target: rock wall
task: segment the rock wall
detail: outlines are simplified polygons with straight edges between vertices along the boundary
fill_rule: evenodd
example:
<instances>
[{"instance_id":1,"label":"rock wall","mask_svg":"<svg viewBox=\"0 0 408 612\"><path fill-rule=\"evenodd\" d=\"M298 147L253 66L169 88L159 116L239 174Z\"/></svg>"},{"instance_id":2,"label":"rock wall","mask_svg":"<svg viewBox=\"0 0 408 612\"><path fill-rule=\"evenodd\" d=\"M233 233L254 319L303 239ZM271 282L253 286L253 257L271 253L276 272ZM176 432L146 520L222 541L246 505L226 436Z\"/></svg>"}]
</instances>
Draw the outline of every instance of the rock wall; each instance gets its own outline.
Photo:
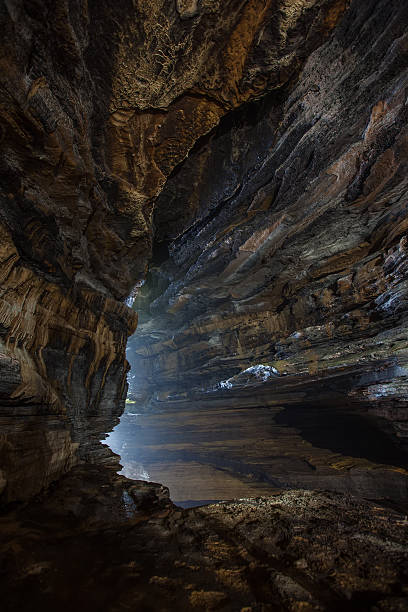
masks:
<instances>
[{"instance_id":1,"label":"rock wall","mask_svg":"<svg viewBox=\"0 0 408 612\"><path fill-rule=\"evenodd\" d=\"M128 335L135 331L137 316L124 302L144 277L151 254L153 210L166 182L195 147L228 115L249 101L292 86L308 56L327 38L349 3L345 0L218 1L126 0L114 3L107 0L3 0L0 5L1 40L0 45L1 84L0 93L0 265L0 493L5 501L28 498L80 460L112 461L97 441L112 428L122 410L126 389L125 345ZM202 217L201 212L190 210L187 218ZM157 204L158 215L164 214L163 205Z\"/></svg>"},{"instance_id":2,"label":"rock wall","mask_svg":"<svg viewBox=\"0 0 408 612\"><path fill-rule=\"evenodd\" d=\"M141 323L128 351L133 366L131 382L134 392L152 408L198 406L311 406L344 405L369 415L400 444L406 445L408 432L408 368L407 309L408 300L407 177L408 6L398 1L353 2L327 41L310 54L296 82L291 80L277 92L272 92L229 113L209 135L198 142L185 161L174 170L157 200L154 216L156 248L148 279L136 301Z\"/></svg>"}]
</instances>

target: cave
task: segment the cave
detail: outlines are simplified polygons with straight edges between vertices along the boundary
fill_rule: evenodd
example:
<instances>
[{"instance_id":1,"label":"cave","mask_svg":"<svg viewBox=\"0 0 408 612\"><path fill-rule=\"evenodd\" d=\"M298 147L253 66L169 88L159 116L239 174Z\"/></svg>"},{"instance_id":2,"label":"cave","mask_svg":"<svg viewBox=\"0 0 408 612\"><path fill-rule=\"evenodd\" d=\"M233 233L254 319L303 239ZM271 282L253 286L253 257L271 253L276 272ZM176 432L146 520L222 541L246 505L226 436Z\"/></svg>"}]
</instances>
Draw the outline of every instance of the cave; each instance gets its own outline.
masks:
<instances>
[{"instance_id":1,"label":"cave","mask_svg":"<svg viewBox=\"0 0 408 612\"><path fill-rule=\"evenodd\" d=\"M244 612L402 612L408 604L408 3L398 0L1 0L0 177L0 558L1 609L7 612L239 611Z\"/></svg>"}]
</instances>

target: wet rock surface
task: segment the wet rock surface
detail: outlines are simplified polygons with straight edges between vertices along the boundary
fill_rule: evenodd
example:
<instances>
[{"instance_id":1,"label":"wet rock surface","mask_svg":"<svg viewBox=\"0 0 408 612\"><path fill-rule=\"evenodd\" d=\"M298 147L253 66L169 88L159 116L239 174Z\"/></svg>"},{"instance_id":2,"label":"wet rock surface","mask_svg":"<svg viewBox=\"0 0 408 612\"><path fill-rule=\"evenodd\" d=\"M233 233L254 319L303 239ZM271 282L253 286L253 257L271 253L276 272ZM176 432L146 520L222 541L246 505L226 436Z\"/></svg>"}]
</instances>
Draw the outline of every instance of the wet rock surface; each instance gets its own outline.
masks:
<instances>
[{"instance_id":1,"label":"wet rock surface","mask_svg":"<svg viewBox=\"0 0 408 612\"><path fill-rule=\"evenodd\" d=\"M71 1L3 0L0 5L1 42L0 135L1 154L0 167L0 401L2 494L5 501L27 498L81 460L105 461L97 441L118 422L126 393L125 341L136 329L137 316L124 302L143 280L151 254L154 204L168 177L201 138L208 134L228 112L268 91L279 90L296 77L309 54L326 39L347 6L346 0L240 1L177 2L173 0L135 1Z\"/></svg>"},{"instance_id":2,"label":"wet rock surface","mask_svg":"<svg viewBox=\"0 0 408 612\"><path fill-rule=\"evenodd\" d=\"M187 510L178 509L169 502L164 487L113 477L97 466L81 466L73 469L46 497L38 498L0 518L2 608L8 611L27 610L143 610L319 610L398 611L408 609L408 545L406 516L380 506L359 501L351 497L333 493L295 490L266 498L245 499Z\"/></svg>"},{"instance_id":3,"label":"wet rock surface","mask_svg":"<svg viewBox=\"0 0 408 612\"><path fill-rule=\"evenodd\" d=\"M399 460L407 443L408 361L407 312L408 6L399 0L198 0L87 0L4 0L0 5L0 504L1 607L7 611L122 610L337 610L398 611L407 609L407 520L401 510L406 496L406 468ZM280 487L297 487L268 496L183 510L170 503L166 486L117 477L118 458L98 441L113 428L124 408L127 386L126 342L137 326L137 310L141 324L130 345L132 395L149 416L202 411L217 422L219 409L242 410L247 421L266 409L276 416L278 456L256 433L243 463L276 480ZM385 441L382 458L335 446L322 424L309 428L323 406L338 412L346 427L363 417ZM225 443L224 464L237 469L239 451ZM343 494L351 491L363 497L386 498L392 509ZM195 460L212 454L198 443ZM337 489L344 493L315 491L315 487Z\"/></svg>"},{"instance_id":4,"label":"wet rock surface","mask_svg":"<svg viewBox=\"0 0 408 612\"><path fill-rule=\"evenodd\" d=\"M383 419L384 430L393 433L396 445L407 445L407 218L406 93L408 83L406 45L407 7L404 3L373 0L363 4L354 1L327 41L310 55L293 88L269 95L228 115L205 141L201 141L167 182L155 207L156 240L168 245L168 258L152 265L149 279L136 301L141 322L127 352L134 367L130 380L137 396L154 410L184 407L190 402L211 405L212 400L232 406L302 406L351 404Z\"/></svg>"}]
</instances>

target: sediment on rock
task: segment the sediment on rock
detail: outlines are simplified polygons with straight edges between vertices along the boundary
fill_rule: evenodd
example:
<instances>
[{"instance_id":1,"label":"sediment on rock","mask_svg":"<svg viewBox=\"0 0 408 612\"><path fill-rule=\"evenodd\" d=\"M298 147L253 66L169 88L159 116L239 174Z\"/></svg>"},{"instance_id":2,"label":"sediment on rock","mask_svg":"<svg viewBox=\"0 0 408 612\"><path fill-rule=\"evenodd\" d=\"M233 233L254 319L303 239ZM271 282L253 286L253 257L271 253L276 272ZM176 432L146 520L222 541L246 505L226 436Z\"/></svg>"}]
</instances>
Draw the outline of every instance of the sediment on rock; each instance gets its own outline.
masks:
<instances>
[{"instance_id":1,"label":"sediment on rock","mask_svg":"<svg viewBox=\"0 0 408 612\"><path fill-rule=\"evenodd\" d=\"M100 465L83 468L76 467L55 486L48 496L15 511L2 520L0 535L3 566L1 580L7 581L7 588L3 588L2 604L8 610L41 609L45 611L83 609L119 611L127 608L179 610L239 610L243 609L333 611L352 610L397 611L406 610L408 545L405 518L394 511L338 494L295 490L266 498L244 499L185 511L171 505L162 486L149 483L133 483L104 472Z\"/></svg>"}]
</instances>

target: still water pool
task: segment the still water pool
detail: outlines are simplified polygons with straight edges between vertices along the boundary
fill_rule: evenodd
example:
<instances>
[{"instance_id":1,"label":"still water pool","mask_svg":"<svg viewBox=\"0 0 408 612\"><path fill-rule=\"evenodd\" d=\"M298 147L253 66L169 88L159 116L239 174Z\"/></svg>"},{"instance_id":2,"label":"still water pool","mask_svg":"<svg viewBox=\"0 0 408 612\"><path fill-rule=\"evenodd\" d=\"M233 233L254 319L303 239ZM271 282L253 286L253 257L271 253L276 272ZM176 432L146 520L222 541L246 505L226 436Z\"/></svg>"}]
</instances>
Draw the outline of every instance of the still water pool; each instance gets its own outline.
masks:
<instances>
[{"instance_id":1,"label":"still water pool","mask_svg":"<svg viewBox=\"0 0 408 612\"><path fill-rule=\"evenodd\" d=\"M263 495L287 488L318 488L348 491L374 498L380 494L388 495L388 488L404 487L404 470L407 466L406 457L395 449L389 438L370 421L355 413L341 409L291 409L272 408L217 409L169 410L153 413L143 413L128 408L119 424L105 441L121 457L122 473L130 478L162 483L169 487L171 499L180 505L190 506L211 501Z\"/></svg>"}]
</instances>

